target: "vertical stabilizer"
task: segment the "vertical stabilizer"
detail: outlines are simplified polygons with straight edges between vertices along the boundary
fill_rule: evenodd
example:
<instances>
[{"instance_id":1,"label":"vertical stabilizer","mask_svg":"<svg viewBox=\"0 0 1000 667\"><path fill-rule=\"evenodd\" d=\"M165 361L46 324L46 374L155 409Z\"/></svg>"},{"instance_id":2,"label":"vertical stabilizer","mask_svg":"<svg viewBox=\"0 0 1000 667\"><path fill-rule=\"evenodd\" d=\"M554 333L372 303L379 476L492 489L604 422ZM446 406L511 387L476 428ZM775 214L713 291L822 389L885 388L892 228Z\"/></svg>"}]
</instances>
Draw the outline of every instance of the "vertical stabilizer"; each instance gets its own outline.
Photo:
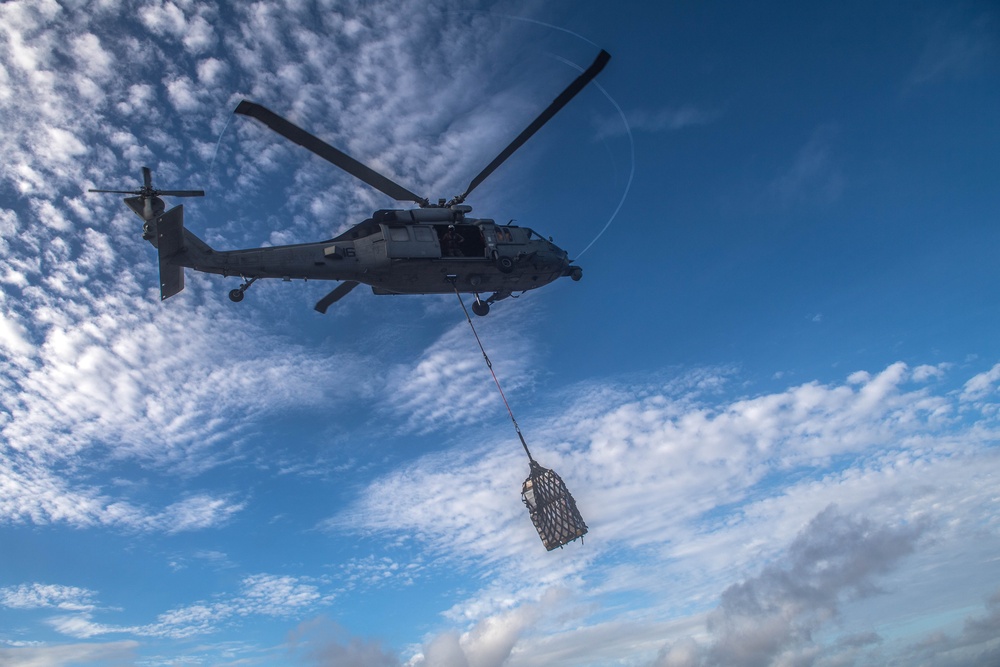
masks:
<instances>
[{"instance_id":1,"label":"vertical stabilizer","mask_svg":"<svg viewBox=\"0 0 1000 667\"><path fill-rule=\"evenodd\" d=\"M183 290L184 286L184 277L183 266L170 261L185 250L185 239L183 221L183 206L176 206L160 217L157 221L157 244L159 259L159 267L161 294L161 300L167 299Z\"/></svg>"}]
</instances>

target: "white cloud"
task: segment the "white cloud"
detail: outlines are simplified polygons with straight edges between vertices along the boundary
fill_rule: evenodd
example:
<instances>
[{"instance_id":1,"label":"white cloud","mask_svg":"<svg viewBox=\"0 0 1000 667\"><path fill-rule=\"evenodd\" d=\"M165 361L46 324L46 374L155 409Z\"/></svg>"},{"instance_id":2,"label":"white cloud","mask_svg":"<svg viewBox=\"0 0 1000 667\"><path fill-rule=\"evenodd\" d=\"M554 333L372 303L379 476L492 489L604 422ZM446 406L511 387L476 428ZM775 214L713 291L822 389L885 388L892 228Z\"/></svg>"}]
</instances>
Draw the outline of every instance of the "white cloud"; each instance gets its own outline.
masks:
<instances>
[{"instance_id":1,"label":"white cloud","mask_svg":"<svg viewBox=\"0 0 1000 667\"><path fill-rule=\"evenodd\" d=\"M225 62L214 57L209 57L199 62L197 68L198 78L203 85L210 86L218 83L228 70L228 66Z\"/></svg>"},{"instance_id":2,"label":"white cloud","mask_svg":"<svg viewBox=\"0 0 1000 667\"><path fill-rule=\"evenodd\" d=\"M426 50L418 32L389 31L402 49L371 50L368 70L339 58L338 44L281 13L248 8L267 29L223 36L237 49L255 50L252 70L239 70L239 62L209 55L197 61L197 72L186 71L166 52L169 39L189 39L188 49L199 52L211 46L214 31L185 5L158 2L146 6L139 14L150 33L137 32L135 39L115 39L101 19L82 26L58 21L54 2L25 13L5 5L12 31L5 33L5 47L23 67L16 76L48 76L45 54L33 45L60 44L77 60L63 76L46 78L33 97L19 98L11 117L22 124L8 127L2 136L11 171L5 174L23 192L38 195L32 202L30 233L4 235L7 246L2 257L5 284L25 290L5 314L0 334L19 371L3 400L10 418L1 425L13 459L0 471L7 484L0 502L5 520L183 530L220 524L243 505L227 496L188 490L159 509L79 480L73 472L82 460L137 463L147 468L184 474L205 470L237 455L240 436L251 424L232 425L231 415L268 415L290 406L310 405L345 393L374 392L379 386L372 378L360 387L334 379L338 368L351 378L366 377L355 358L330 359L284 343L270 344L240 320L231 322L225 342L213 333L223 314L211 307L177 320L133 285L151 285L147 255L135 266L134 223L104 225L95 199L67 202L58 189L69 182L76 193L85 181L112 188L123 157L129 169L158 156L157 178L167 178L178 170L160 151L165 146L174 151L181 133L163 121L157 101L193 113L214 101L221 114L229 114L229 92L219 104L220 76L266 84L275 72L287 72L295 82L305 66L320 84L289 92L288 107L331 118L321 99L341 99L330 93L361 81L394 106L383 114L371 114L372 105L349 95L345 119L362 119L364 126L344 125L355 136L387 136L405 126L408 140L420 135L428 122L441 127L441 118L424 118L425 125L406 125L413 106L400 99L401 92L422 98L425 88L409 81L416 54ZM426 388L450 399L467 424L482 406L496 405L496 398L451 379L438 365L476 363L476 352L456 358L444 349L416 371L400 367L392 379L403 388L393 396L397 408L420 403L419 391ZM148 76L107 78L105 97L112 105L81 99L64 87L75 78L102 79L114 63L126 60ZM470 83L475 62L461 72L438 63L429 73L454 89ZM419 410L419 425L430 428L443 415ZM357 20L359 29L381 31L382 21ZM266 38L295 28L295 41ZM328 182L330 167L313 165L299 174L322 170ZM166 80L163 100L150 81ZM288 149L267 132L267 145ZM108 458L84 459L97 448ZM259 358L263 349L275 351L270 361ZM257 390L263 385L271 389L265 400ZM275 69L259 66L263 56ZM451 146L464 156L468 146ZM169 356L151 353L170 348ZM109 110L130 115L122 120ZM216 144L214 133L203 144Z\"/></svg>"},{"instance_id":3,"label":"white cloud","mask_svg":"<svg viewBox=\"0 0 1000 667\"><path fill-rule=\"evenodd\" d=\"M921 641L912 643L906 646L899 657L899 664L911 664L932 665L936 667L968 667L997 664L1000 659L1000 590L992 593L985 603L985 613L975 612L965 618L959 633L934 632Z\"/></svg>"},{"instance_id":4,"label":"white cloud","mask_svg":"<svg viewBox=\"0 0 1000 667\"><path fill-rule=\"evenodd\" d=\"M823 534L837 535L844 560L832 546L825 565L817 559L810 578L849 572L858 578L837 584L793 616L819 628L840 601L865 591L872 580L907 562L903 554L923 549L914 539L924 534L951 545L968 543L987 520L993 545L997 543L992 473L998 464L996 453L983 445L996 435L991 422L959 419L970 407L959 394L940 391L948 366L910 368L901 362L876 373L854 373L844 385L802 384L777 393L720 402L718 377L677 381L676 386L574 389L575 403L561 406L559 422L522 424L537 459L564 477L591 529L584 543L545 555L520 502L519 489L527 470L516 440L490 442L477 449L428 456L373 483L357 504L327 522L327 528L412 536L449 560L489 568L488 582L445 614L454 623L480 623L541 597L550 586L565 586L599 607L604 595L644 594L659 600L637 615L637 639L653 656L665 639L656 623L639 621L702 608L719 593L718 582L752 581L756 567L785 559L803 569ZM531 652L556 636L582 645L560 664L578 664L593 646L589 639L601 626L596 612L574 630L554 629L548 640L532 633L517 640L509 665L543 664ZM759 648L763 655L804 656L815 649L785 616L775 616L772 629L776 643ZM684 655L702 656L708 643L693 644L675 633L674 663ZM454 657L457 635L444 632L432 649ZM778 473L800 481L774 488L769 481ZM882 549L895 535L906 550ZM780 580L783 565L775 565L766 579ZM646 563L632 568L616 565L624 558ZM989 416L990 403L974 408Z\"/></svg>"},{"instance_id":5,"label":"white cloud","mask_svg":"<svg viewBox=\"0 0 1000 667\"><path fill-rule=\"evenodd\" d=\"M271 616L283 616L297 613L303 609L311 608L324 599L318 587L310 583L305 583L294 577L260 574L247 577L243 580L242 607L255 613Z\"/></svg>"},{"instance_id":6,"label":"white cloud","mask_svg":"<svg viewBox=\"0 0 1000 667\"><path fill-rule=\"evenodd\" d=\"M815 516L788 547L786 561L770 564L758 575L728 587L721 595L719 606L708 616L707 625L710 639L695 646L689 640L665 647L657 662L657 666L706 665L762 665L808 663L819 653L819 647L812 639L817 631L836 617L841 599L876 593L875 577L894 569L900 560L913 552L926 526L917 525L884 526L843 514L833 505Z\"/></svg>"},{"instance_id":7,"label":"white cloud","mask_svg":"<svg viewBox=\"0 0 1000 667\"><path fill-rule=\"evenodd\" d=\"M113 74L114 56L102 47L100 39L97 35L86 33L73 38L70 45L73 54L79 62L79 66L91 76L101 80L105 79Z\"/></svg>"},{"instance_id":8,"label":"white cloud","mask_svg":"<svg viewBox=\"0 0 1000 667\"><path fill-rule=\"evenodd\" d=\"M636 402L602 392L595 401L583 400L565 409L563 422L542 432L542 449L553 468L564 467L564 478L576 479L594 500L590 518L610 532L608 538L625 538L640 544L707 510L720 492L739 500L775 466L824 465L831 457L888 445L905 447L906 436L925 429L947 426L948 405L944 399L926 394L924 390L900 392L900 386L909 380L905 365L894 365L855 388L805 384L782 393L740 400L724 406L700 408L658 393ZM389 514L363 502L352 516L367 526L388 529L414 528L429 535L456 535L453 511L469 514L460 522L472 532L454 543L459 550L474 549L479 538L491 545L497 525L521 512L480 514L479 504L460 499L472 489L503 497L524 478L518 460L521 455L516 440L456 458L452 465L433 457L376 484L384 492L371 494L371 498L385 497L388 489L409 499L404 513ZM664 518L651 523L645 514L636 512L634 504L651 496L665 500ZM515 546L519 542L508 534L499 540ZM484 501L483 508L504 506ZM539 435L526 428L530 441ZM888 421L894 429L881 426Z\"/></svg>"},{"instance_id":9,"label":"white cloud","mask_svg":"<svg viewBox=\"0 0 1000 667\"><path fill-rule=\"evenodd\" d=\"M150 519L152 526L159 526L170 533L202 529L221 525L227 522L232 516L245 508L245 503L234 502L226 498L222 498L201 494L170 505L160 514Z\"/></svg>"},{"instance_id":10,"label":"white cloud","mask_svg":"<svg viewBox=\"0 0 1000 667\"><path fill-rule=\"evenodd\" d=\"M0 518L3 522L20 523L28 522L38 525L61 523L76 527L106 526L135 531L163 531L169 533L199 530L223 524L245 507L245 503L235 501L230 498L202 494L171 504L158 513L121 498L115 498L89 485L75 485L7 447L0 449Z\"/></svg>"},{"instance_id":11,"label":"white cloud","mask_svg":"<svg viewBox=\"0 0 1000 667\"><path fill-rule=\"evenodd\" d=\"M54 667L71 664L75 665L98 664L102 665L124 663L135 659L137 650L141 645L135 641L118 641L120 642L66 644L55 646L0 648L0 662L9 667Z\"/></svg>"},{"instance_id":12,"label":"white cloud","mask_svg":"<svg viewBox=\"0 0 1000 667\"><path fill-rule=\"evenodd\" d=\"M287 649L295 664L316 665L342 665L346 667L398 667L401 662L388 648L383 648L377 640L366 640L356 637L352 637L339 625L323 617L302 623L288 635Z\"/></svg>"},{"instance_id":13,"label":"white cloud","mask_svg":"<svg viewBox=\"0 0 1000 667\"><path fill-rule=\"evenodd\" d=\"M26 328L19 322L0 312L0 346L12 355L19 356L29 355L34 351L34 347L29 341L29 334Z\"/></svg>"},{"instance_id":14,"label":"white cloud","mask_svg":"<svg viewBox=\"0 0 1000 667\"><path fill-rule=\"evenodd\" d=\"M237 595L219 596L211 602L201 602L172 610L160 615L153 624L128 629L138 636L182 638L214 632L220 625L230 622L235 618L252 616L283 617L295 617L300 616L330 602L332 594L322 592L316 581L308 578L262 573L245 577L241 583L241 590Z\"/></svg>"},{"instance_id":15,"label":"white cloud","mask_svg":"<svg viewBox=\"0 0 1000 667\"><path fill-rule=\"evenodd\" d=\"M418 430L437 430L453 426L479 423L490 417L503 417L506 412L489 370L467 322L462 321L449 329L424 351L415 363L398 365L389 372L385 391L387 400L393 412L409 415L407 428ZM536 356L532 346L528 344L519 323L531 315L523 312L514 314L498 311L490 316L489 321L480 320L478 328L490 345L487 354L497 362L494 369L505 393L514 396L532 383Z\"/></svg>"},{"instance_id":16,"label":"white cloud","mask_svg":"<svg viewBox=\"0 0 1000 667\"><path fill-rule=\"evenodd\" d=\"M32 72L47 65L46 56L51 56L54 52L48 35L39 32L43 24L56 18L61 9L56 0L44 0L28 4L8 3L0 7L0 26L6 27L0 32L6 39L8 61L23 71ZM30 40L35 46L27 46L25 42Z\"/></svg>"},{"instance_id":17,"label":"white cloud","mask_svg":"<svg viewBox=\"0 0 1000 667\"><path fill-rule=\"evenodd\" d=\"M183 114L197 112L201 107L196 94L193 83L188 77L180 77L175 79L167 80L165 82L166 87L170 101L179 112Z\"/></svg>"},{"instance_id":18,"label":"white cloud","mask_svg":"<svg viewBox=\"0 0 1000 667\"><path fill-rule=\"evenodd\" d=\"M188 24L183 40L183 42L188 52L197 54L205 52L215 44L216 40L216 36L211 24L203 15L195 15Z\"/></svg>"},{"instance_id":19,"label":"white cloud","mask_svg":"<svg viewBox=\"0 0 1000 667\"><path fill-rule=\"evenodd\" d=\"M299 8L277 9L258 4L237 8L239 22L211 24L211 8L167 1L146 3L137 14L144 27L122 37L111 6L87 11L53 2L4 6L0 41L9 85L20 91L3 108L10 125L0 144L0 176L30 200L2 218L0 348L10 355L0 422L4 443L0 456L0 521L181 531L221 525L244 508L244 500L185 486L156 504L124 489L103 487L91 473L133 464L160 475L190 476L242 455L240 440L268 415L349 395L355 400L384 390L356 355L326 355L273 338L215 305L189 307L182 318L148 298L155 280L150 249L137 243L137 221L95 196L81 197L80 188L133 186L139 165L153 164L158 184L179 181L192 169L185 146L215 147L236 90L247 91L311 127L362 151L358 157L398 169L416 186L436 181L468 159L477 169L504 143L483 141L478 123L469 122L442 144L436 138L457 115L491 111L478 103L490 84L480 72L505 35L457 29L478 18L446 12L432 18L389 3L346 17L325 13L323 19L350 28L331 40L325 26L303 23ZM443 421L466 425L501 406L494 392L470 375L482 358L457 327L415 366L401 365L392 372L387 411L414 415L409 426L430 430ZM285 235L311 239L341 224L344 210L359 220L382 200L364 185L336 188L319 209L313 196L291 197L288 204L302 223ZM251 186L286 166L260 167L295 150L273 134L242 123L228 134L239 156L233 169ZM490 352L505 362L505 389L514 394L531 383L531 359L515 337ZM330 190L331 179L351 180L327 165L306 159L290 176L308 192ZM427 35L443 28L456 26L441 55L427 61ZM197 304L200 285L209 281L189 274L189 290L178 299ZM382 17L417 16L406 29L388 30ZM454 102L439 108L421 104L430 88ZM103 98L90 100L77 85L84 80L99 84ZM536 104L508 92L508 104L536 111ZM205 230L205 236L240 243L218 228ZM359 58L344 58L345 38L353 50L366 43ZM184 112L178 120L163 113L165 103ZM441 401L421 401L423 390L432 391ZM198 57L178 59L176 47ZM218 124L207 131L209 113Z\"/></svg>"},{"instance_id":20,"label":"white cloud","mask_svg":"<svg viewBox=\"0 0 1000 667\"><path fill-rule=\"evenodd\" d=\"M82 589L36 585L0 590L0 602L11 607L57 607L64 610L81 612L51 617L47 622L59 633L79 639L86 639L111 634L129 634L142 637L159 637L179 639L212 633L224 625L241 618L260 616L273 618L298 617L330 603L334 594L321 591L320 582L309 578L261 573L244 577L238 594L218 595L211 601L202 601L170 610L159 615L153 623L134 626L111 625L94 621L94 607L77 602L57 604L60 600L89 601L92 594Z\"/></svg>"},{"instance_id":21,"label":"white cloud","mask_svg":"<svg viewBox=\"0 0 1000 667\"><path fill-rule=\"evenodd\" d=\"M56 616L48 619L48 623L53 629L62 634L77 639L86 639L107 634L118 634L128 631L128 628L115 627L93 622L91 613L83 613L74 615Z\"/></svg>"},{"instance_id":22,"label":"white cloud","mask_svg":"<svg viewBox=\"0 0 1000 667\"><path fill-rule=\"evenodd\" d=\"M348 590L405 586L412 585L426 567L419 557L412 562L403 564L385 556L381 557L370 555L363 558L353 558L340 566L339 583L344 590Z\"/></svg>"},{"instance_id":23,"label":"white cloud","mask_svg":"<svg viewBox=\"0 0 1000 667\"><path fill-rule=\"evenodd\" d=\"M428 667L458 667L463 664L472 667L499 667L507 663L516 644L523 633L537 624L547 611L556 607L565 594L557 589L549 589L539 602L525 604L482 620L469 630L461 635L446 633L438 636L425 647L423 662L411 663Z\"/></svg>"},{"instance_id":24,"label":"white cloud","mask_svg":"<svg viewBox=\"0 0 1000 667\"><path fill-rule=\"evenodd\" d=\"M790 167L772 181L770 188L784 206L804 202L817 201L824 204L830 203L840 198L845 188L845 180L835 156L836 141L838 132L836 126L827 124L816 129L804 146L798 150Z\"/></svg>"},{"instance_id":25,"label":"white cloud","mask_svg":"<svg viewBox=\"0 0 1000 667\"><path fill-rule=\"evenodd\" d=\"M243 507L242 502L199 492L157 512L125 498L113 498L105 491L78 485L71 476L76 457L97 448L110 453L107 466L124 459L181 475L209 468L234 455L240 432L253 424L242 417L249 412L259 418L288 406L302 407L360 390L334 378L341 373L354 374L355 359L348 357L335 365L295 345L274 344L270 363L256 352L264 338L248 328L235 326L224 341L211 333L217 323L199 316L178 319L157 304L153 321L146 321L148 305L127 313L121 310L117 296L93 304L96 310L76 322L70 313L37 308L34 313L36 331L47 317L57 320L44 327L44 343L36 348L16 327L8 326L4 340L31 359L14 377L3 402L12 419L0 425L6 443L0 461L0 516L4 521L65 522L77 525L118 525L175 531L198 529L222 523ZM46 470L50 464L63 469L58 475ZM222 419L227 414L240 416L235 422Z\"/></svg>"},{"instance_id":26,"label":"white cloud","mask_svg":"<svg viewBox=\"0 0 1000 667\"><path fill-rule=\"evenodd\" d=\"M88 611L94 608L94 592L83 588L68 586L34 583L16 586L0 588L0 605L13 609L57 608L72 611Z\"/></svg>"},{"instance_id":27,"label":"white cloud","mask_svg":"<svg viewBox=\"0 0 1000 667\"><path fill-rule=\"evenodd\" d=\"M440 337L416 362L395 366L387 386L372 373L373 360L298 344L259 323L260 311L230 312L204 294L222 283L190 274L184 296L156 304L154 257L119 204L78 197L82 187L134 187L138 165L153 164L160 183L180 186L220 149L214 173L225 194L187 209L212 241L310 240L385 204L384 198L247 120L233 122L218 142L236 96L252 96L432 198L459 190L551 97L545 71L523 86L496 82L505 30L483 30L482 15L412 2L360 6L349 16L323 10L316 21L306 3L240 5L222 22L197 3L151 2L137 14L149 32L119 35L121 13L106 5L93 15L51 1L0 4L0 101L7 130L0 139L0 177L13 191L34 198L0 219L0 339L4 376L0 423L0 522L174 532L222 526L249 505L245 498L200 488L199 473L246 455L244 439L264 420L292 409L379 398L379 421L429 433L457 424L469 429L487 413L506 429L506 415L463 322ZM475 566L483 584L457 597L424 649L425 659L486 665L571 664L645 651L651 661L667 640L677 662L693 660L712 645L703 621L727 585L753 584L789 604L788 590L764 586L804 561L787 548L831 501L840 503L848 527L871 526L874 536L918 520L940 543L996 545L995 471L996 369L974 377L953 395L940 389L952 368L895 366L833 384L807 383L770 394L724 398L722 373L703 373L677 384L573 387L521 424L537 458L564 476L592 529L584 544L545 554L518 498L526 467L516 436L486 428L466 451L422 458L371 483L367 496L328 523L333 528L418 537L443 563ZM93 638L113 633L180 639L239 623L244 613L286 619L315 611L332 597L332 583L284 573L244 577L239 590L174 608L145 625L101 623L88 590L35 584L4 589L10 600L42 609L68 604L52 626L72 636ZM822 128L791 159L771 190L787 201L836 198L842 190L833 136ZM481 324L491 339L508 341L489 350L506 391L515 397L534 382L531 346L499 312ZM33 664L130 659L134 642L0 650L0 663ZM336 588L406 584L427 562L358 558L349 564ZM667 131L713 120L703 109L683 106L633 115L636 130ZM308 658L396 664L381 644L340 638ZM107 482L118 465L138 468L157 487L155 495ZM939 645L945 652L991 622L993 606ZM645 595L625 620L602 617L620 595ZM254 221L262 200L286 197L285 178L292 192L273 219ZM828 613L842 599L828 596L803 612ZM786 473L796 481L779 490L772 480ZM866 646L857 634L841 646ZM448 104L427 105L428 91ZM79 62L54 69L69 54Z\"/></svg>"},{"instance_id":28,"label":"white cloud","mask_svg":"<svg viewBox=\"0 0 1000 667\"><path fill-rule=\"evenodd\" d=\"M914 368L912 373L914 382L921 382L934 380L943 378L952 365L945 363L936 365L921 365Z\"/></svg>"},{"instance_id":29,"label":"white cloud","mask_svg":"<svg viewBox=\"0 0 1000 667\"><path fill-rule=\"evenodd\" d=\"M689 127L709 124L714 122L721 116L721 112L705 110L690 104L686 104L680 106L653 110L645 109L636 109L626 114L628 127L623 126L620 117L609 117L602 121L598 129L598 138L624 135L627 131L656 133L677 131Z\"/></svg>"},{"instance_id":30,"label":"white cloud","mask_svg":"<svg viewBox=\"0 0 1000 667\"><path fill-rule=\"evenodd\" d=\"M995 385L1000 379L1000 364L997 364L988 371L978 374L966 382L963 388L962 397L964 400L971 401L985 398L991 393L995 391Z\"/></svg>"},{"instance_id":31,"label":"white cloud","mask_svg":"<svg viewBox=\"0 0 1000 667\"><path fill-rule=\"evenodd\" d=\"M994 59L997 49L996 30L998 18L992 12L984 12L971 15L952 6L927 14L919 27L924 34L920 36L923 40L923 49L906 82L910 86L933 84L955 78L966 78Z\"/></svg>"},{"instance_id":32,"label":"white cloud","mask_svg":"<svg viewBox=\"0 0 1000 667\"><path fill-rule=\"evenodd\" d=\"M187 30L187 22L183 10L174 3L169 2L152 2L143 7L139 13L140 18L149 30L156 34L169 35L178 38L183 38Z\"/></svg>"}]
</instances>

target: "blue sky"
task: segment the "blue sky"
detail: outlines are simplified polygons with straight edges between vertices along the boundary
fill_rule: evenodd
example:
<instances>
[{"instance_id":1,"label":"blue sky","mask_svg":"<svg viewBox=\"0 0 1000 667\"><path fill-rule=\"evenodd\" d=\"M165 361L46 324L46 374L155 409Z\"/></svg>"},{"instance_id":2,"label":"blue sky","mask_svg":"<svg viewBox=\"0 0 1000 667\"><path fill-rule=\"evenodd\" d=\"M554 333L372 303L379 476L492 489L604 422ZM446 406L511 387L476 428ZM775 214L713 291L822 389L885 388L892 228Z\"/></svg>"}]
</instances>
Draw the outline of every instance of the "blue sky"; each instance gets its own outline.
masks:
<instances>
[{"instance_id":1,"label":"blue sky","mask_svg":"<svg viewBox=\"0 0 1000 667\"><path fill-rule=\"evenodd\" d=\"M997 305L1000 196L1000 15L992 3L656 3L268 2L38 2L0 4L0 662L6 665L399 665L436 667L983 664L1000 661L1000 530L997 493L1000 366ZM591 529L584 543L545 553L519 497L527 461L457 302L449 297L383 297L359 288L321 317L311 307L331 285L260 281L239 305L225 298L239 280L188 273L185 292L160 304L154 251L141 238L140 222L116 197L85 194L87 188L138 188L141 166L151 166L158 187L207 190L206 198L183 201L187 227L219 249L314 241L330 237L394 202L231 110L244 97L266 105L410 188L433 198L454 196L602 49L613 57L599 77L469 198L476 214L533 227L578 257L585 274L500 303L477 326L535 457L565 479Z\"/></svg>"}]
</instances>

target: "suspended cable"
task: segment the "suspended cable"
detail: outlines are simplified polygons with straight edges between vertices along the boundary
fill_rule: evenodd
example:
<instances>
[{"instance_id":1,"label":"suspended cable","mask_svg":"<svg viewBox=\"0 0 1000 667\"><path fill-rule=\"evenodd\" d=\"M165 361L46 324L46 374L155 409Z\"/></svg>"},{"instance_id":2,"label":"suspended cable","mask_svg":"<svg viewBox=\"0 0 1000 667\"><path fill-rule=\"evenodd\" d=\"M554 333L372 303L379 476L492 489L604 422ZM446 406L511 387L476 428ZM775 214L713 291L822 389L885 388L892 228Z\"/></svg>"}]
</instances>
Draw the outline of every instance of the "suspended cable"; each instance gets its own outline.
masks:
<instances>
[{"instance_id":1,"label":"suspended cable","mask_svg":"<svg viewBox=\"0 0 1000 667\"><path fill-rule=\"evenodd\" d=\"M453 287L458 298L463 311L481 351L513 424L517 434L530 462L535 463L532 456L510 406L503 391L492 365L467 309L454 281L452 281Z\"/></svg>"},{"instance_id":2,"label":"suspended cable","mask_svg":"<svg viewBox=\"0 0 1000 667\"><path fill-rule=\"evenodd\" d=\"M522 487L522 500L528 509L531 520L545 548L550 551L584 536L589 530L564 482L554 471L543 467L534 460L500 384L491 362L456 285L457 275L449 278L506 408L529 461L530 472Z\"/></svg>"}]
</instances>

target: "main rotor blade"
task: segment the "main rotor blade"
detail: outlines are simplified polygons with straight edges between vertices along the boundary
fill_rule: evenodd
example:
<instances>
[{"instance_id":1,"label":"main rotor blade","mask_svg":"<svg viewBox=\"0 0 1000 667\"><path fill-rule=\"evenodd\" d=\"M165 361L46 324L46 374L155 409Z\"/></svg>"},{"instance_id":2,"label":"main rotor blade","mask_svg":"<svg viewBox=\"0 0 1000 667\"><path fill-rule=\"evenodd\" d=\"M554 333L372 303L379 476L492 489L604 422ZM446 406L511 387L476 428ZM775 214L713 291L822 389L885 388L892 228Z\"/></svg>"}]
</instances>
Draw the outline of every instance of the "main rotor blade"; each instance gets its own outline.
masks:
<instances>
[{"instance_id":1,"label":"main rotor blade","mask_svg":"<svg viewBox=\"0 0 1000 667\"><path fill-rule=\"evenodd\" d=\"M324 315L329 306L339 300L359 285L359 281L345 281L339 285L332 291L320 300L313 308Z\"/></svg>"},{"instance_id":2,"label":"main rotor blade","mask_svg":"<svg viewBox=\"0 0 1000 667\"><path fill-rule=\"evenodd\" d=\"M426 204L427 200L406 189L339 150L323 141L266 108L258 104L243 100L236 109L236 113L254 118L288 139L302 146L378 190L398 201L411 201L421 204Z\"/></svg>"},{"instance_id":3,"label":"main rotor blade","mask_svg":"<svg viewBox=\"0 0 1000 667\"><path fill-rule=\"evenodd\" d=\"M464 193L455 198L458 203L462 202L468 194L479 185L497 168L517 150L592 80L596 77L609 61L611 56L606 51L602 50L588 69L579 76L516 138L478 175L474 178Z\"/></svg>"},{"instance_id":4,"label":"main rotor blade","mask_svg":"<svg viewBox=\"0 0 1000 667\"><path fill-rule=\"evenodd\" d=\"M95 193L102 193L123 194L140 195L142 191L140 190L133 190L127 191L117 190L95 189L88 189L88 192Z\"/></svg>"},{"instance_id":5,"label":"main rotor blade","mask_svg":"<svg viewBox=\"0 0 1000 667\"><path fill-rule=\"evenodd\" d=\"M142 169L143 179L145 188L150 189L151 187L151 168L143 166Z\"/></svg>"}]
</instances>

